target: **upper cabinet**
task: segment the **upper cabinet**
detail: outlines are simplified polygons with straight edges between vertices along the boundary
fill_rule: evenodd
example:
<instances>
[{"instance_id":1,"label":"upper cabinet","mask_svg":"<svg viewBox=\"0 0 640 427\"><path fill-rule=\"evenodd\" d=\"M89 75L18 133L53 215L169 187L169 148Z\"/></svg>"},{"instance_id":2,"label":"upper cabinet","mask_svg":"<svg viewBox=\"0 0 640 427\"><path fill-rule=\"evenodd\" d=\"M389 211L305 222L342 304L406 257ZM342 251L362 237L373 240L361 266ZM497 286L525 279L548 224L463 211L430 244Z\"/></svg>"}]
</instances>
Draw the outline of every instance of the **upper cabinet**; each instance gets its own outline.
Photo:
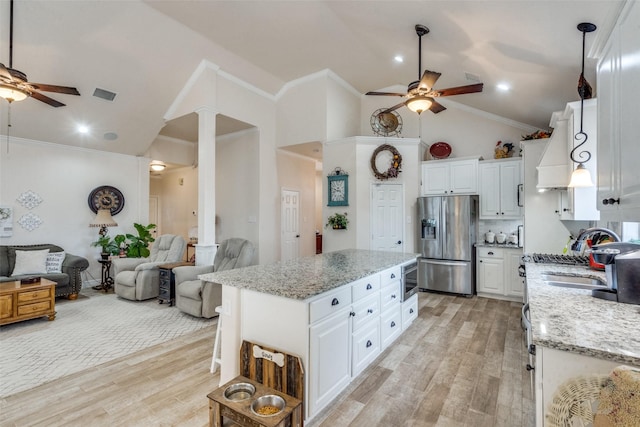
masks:
<instances>
[{"instance_id":1,"label":"upper cabinet","mask_svg":"<svg viewBox=\"0 0 640 427\"><path fill-rule=\"evenodd\" d=\"M598 107L598 175L597 206L600 210L602 219L610 221L625 221L640 222L640 175L638 171L638 160L640 156L640 145L637 141L638 137L637 124L637 101L640 97L640 63L637 59L640 55L640 3L628 1L605 47L597 67Z\"/></svg>"},{"instance_id":2,"label":"upper cabinet","mask_svg":"<svg viewBox=\"0 0 640 427\"><path fill-rule=\"evenodd\" d=\"M435 160L422 162L422 196L435 195L451 195L478 194L478 169L479 157L471 158L449 159L443 160Z\"/></svg>"},{"instance_id":3,"label":"upper cabinet","mask_svg":"<svg viewBox=\"0 0 640 427\"><path fill-rule=\"evenodd\" d=\"M480 193L480 219L520 219L522 216L523 196L521 192L522 186L522 162L520 158L515 159L510 159L486 161L480 162L479 169Z\"/></svg>"}]
</instances>

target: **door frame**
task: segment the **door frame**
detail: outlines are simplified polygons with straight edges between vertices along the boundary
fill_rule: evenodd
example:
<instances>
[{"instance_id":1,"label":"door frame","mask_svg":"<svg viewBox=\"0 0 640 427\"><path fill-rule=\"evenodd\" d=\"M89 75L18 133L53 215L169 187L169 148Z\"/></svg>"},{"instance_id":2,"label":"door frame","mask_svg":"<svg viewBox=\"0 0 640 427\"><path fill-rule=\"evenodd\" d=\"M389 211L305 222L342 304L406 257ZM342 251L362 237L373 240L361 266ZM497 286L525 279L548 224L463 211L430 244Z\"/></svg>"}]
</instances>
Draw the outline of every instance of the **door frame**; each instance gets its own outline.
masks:
<instances>
[{"instance_id":1,"label":"door frame","mask_svg":"<svg viewBox=\"0 0 640 427\"><path fill-rule=\"evenodd\" d=\"M406 242L405 199L405 188L404 183L396 182L398 183L378 182L371 182L370 186L369 225L369 249L372 250L374 217L373 209L374 203L374 188L381 185L394 186L399 186L401 193L401 209L402 207L401 219L402 247L400 253L404 253L406 248Z\"/></svg>"}]
</instances>

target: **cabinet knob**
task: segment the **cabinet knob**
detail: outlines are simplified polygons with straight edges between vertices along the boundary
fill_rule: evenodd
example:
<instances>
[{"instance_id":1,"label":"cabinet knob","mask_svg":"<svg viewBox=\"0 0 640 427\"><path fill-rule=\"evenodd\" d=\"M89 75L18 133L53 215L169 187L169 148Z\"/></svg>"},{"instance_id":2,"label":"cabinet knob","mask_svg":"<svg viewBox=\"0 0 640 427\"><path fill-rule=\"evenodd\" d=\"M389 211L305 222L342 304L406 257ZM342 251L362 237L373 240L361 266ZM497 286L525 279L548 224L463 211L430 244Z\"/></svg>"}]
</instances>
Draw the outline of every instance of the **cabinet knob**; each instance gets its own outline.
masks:
<instances>
[{"instance_id":1,"label":"cabinet knob","mask_svg":"<svg viewBox=\"0 0 640 427\"><path fill-rule=\"evenodd\" d=\"M392 328L396 326L396 324L393 320L390 325Z\"/></svg>"},{"instance_id":2,"label":"cabinet knob","mask_svg":"<svg viewBox=\"0 0 640 427\"><path fill-rule=\"evenodd\" d=\"M372 285L371 284L367 284L366 289L366 290L370 290L372 289Z\"/></svg>"},{"instance_id":3,"label":"cabinet knob","mask_svg":"<svg viewBox=\"0 0 640 427\"><path fill-rule=\"evenodd\" d=\"M391 296L392 299L395 299L396 297L395 293L394 295L393 293Z\"/></svg>"},{"instance_id":4,"label":"cabinet knob","mask_svg":"<svg viewBox=\"0 0 640 427\"><path fill-rule=\"evenodd\" d=\"M350 317L355 317L356 315L356 313L352 311L352 312L349 313Z\"/></svg>"},{"instance_id":5,"label":"cabinet knob","mask_svg":"<svg viewBox=\"0 0 640 427\"><path fill-rule=\"evenodd\" d=\"M534 367L529 364L527 364L526 367L527 371L531 371L535 369Z\"/></svg>"},{"instance_id":6,"label":"cabinet knob","mask_svg":"<svg viewBox=\"0 0 640 427\"><path fill-rule=\"evenodd\" d=\"M331 303L332 306L335 306L339 304L339 300L337 298L333 298L332 302Z\"/></svg>"},{"instance_id":7,"label":"cabinet knob","mask_svg":"<svg viewBox=\"0 0 640 427\"><path fill-rule=\"evenodd\" d=\"M411 314L415 313L414 312L413 308L410 308L409 313Z\"/></svg>"},{"instance_id":8,"label":"cabinet knob","mask_svg":"<svg viewBox=\"0 0 640 427\"><path fill-rule=\"evenodd\" d=\"M369 339L366 344L366 348L368 348L372 346L372 343Z\"/></svg>"},{"instance_id":9,"label":"cabinet knob","mask_svg":"<svg viewBox=\"0 0 640 427\"><path fill-rule=\"evenodd\" d=\"M373 312L373 309L369 309L366 311L370 314L374 313Z\"/></svg>"},{"instance_id":10,"label":"cabinet knob","mask_svg":"<svg viewBox=\"0 0 640 427\"><path fill-rule=\"evenodd\" d=\"M619 198L615 199L613 198L609 198L607 199L603 199L602 202L605 205L612 205L617 203L618 204L620 203L620 199Z\"/></svg>"},{"instance_id":11,"label":"cabinet knob","mask_svg":"<svg viewBox=\"0 0 640 427\"><path fill-rule=\"evenodd\" d=\"M392 279L394 279L396 277L394 273L392 273L390 277Z\"/></svg>"}]
</instances>

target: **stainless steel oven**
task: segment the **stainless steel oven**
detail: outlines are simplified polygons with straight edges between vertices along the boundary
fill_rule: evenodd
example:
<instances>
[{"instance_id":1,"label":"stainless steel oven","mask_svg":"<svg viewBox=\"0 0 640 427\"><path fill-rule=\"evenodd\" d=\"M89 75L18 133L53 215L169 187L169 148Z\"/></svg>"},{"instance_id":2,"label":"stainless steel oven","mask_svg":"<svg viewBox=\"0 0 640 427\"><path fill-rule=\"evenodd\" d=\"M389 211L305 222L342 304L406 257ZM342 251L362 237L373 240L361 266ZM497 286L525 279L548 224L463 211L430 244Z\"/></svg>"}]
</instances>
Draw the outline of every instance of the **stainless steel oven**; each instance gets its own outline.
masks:
<instances>
[{"instance_id":1,"label":"stainless steel oven","mask_svg":"<svg viewBox=\"0 0 640 427\"><path fill-rule=\"evenodd\" d=\"M411 262L413 263L405 264L402 268L402 277L403 295L402 302L407 300L418 291L418 270L417 261Z\"/></svg>"}]
</instances>

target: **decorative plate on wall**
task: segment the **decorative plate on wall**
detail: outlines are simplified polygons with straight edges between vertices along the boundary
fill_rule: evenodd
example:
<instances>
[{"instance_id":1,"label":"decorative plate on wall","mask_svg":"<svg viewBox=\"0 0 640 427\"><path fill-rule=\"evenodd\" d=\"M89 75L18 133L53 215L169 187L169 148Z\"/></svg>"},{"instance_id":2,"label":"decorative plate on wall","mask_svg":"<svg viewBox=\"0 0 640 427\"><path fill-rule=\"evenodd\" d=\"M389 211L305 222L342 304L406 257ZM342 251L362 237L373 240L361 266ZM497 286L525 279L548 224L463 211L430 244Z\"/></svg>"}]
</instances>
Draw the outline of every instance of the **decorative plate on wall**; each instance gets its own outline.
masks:
<instances>
[{"instance_id":1,"label":"decorative plate on wall","mask_svg":"<svg viewBox=\"0 0 640 427\"><path fill-rule=\"evenodd\" d=\"M434 159L441 159L448 158L453 150L450 145L444 142L436 142L430 146L429 151L431 155Z\"/></svg>"},{"instance_id":2,"label":"decorative plate on wall","mask_svg":"<svg viewBox=\"0 0 640 427\"><path fill-rule=\"evenodd\" d=\"M115 187L104 185L105 186L100 186L91 191L88 198L88 203L91 210L95 213L97 213L99 209L110 209L112 216L117 214L123 210L125 200L122 192Z\"/></svg>"}]
</instances>

